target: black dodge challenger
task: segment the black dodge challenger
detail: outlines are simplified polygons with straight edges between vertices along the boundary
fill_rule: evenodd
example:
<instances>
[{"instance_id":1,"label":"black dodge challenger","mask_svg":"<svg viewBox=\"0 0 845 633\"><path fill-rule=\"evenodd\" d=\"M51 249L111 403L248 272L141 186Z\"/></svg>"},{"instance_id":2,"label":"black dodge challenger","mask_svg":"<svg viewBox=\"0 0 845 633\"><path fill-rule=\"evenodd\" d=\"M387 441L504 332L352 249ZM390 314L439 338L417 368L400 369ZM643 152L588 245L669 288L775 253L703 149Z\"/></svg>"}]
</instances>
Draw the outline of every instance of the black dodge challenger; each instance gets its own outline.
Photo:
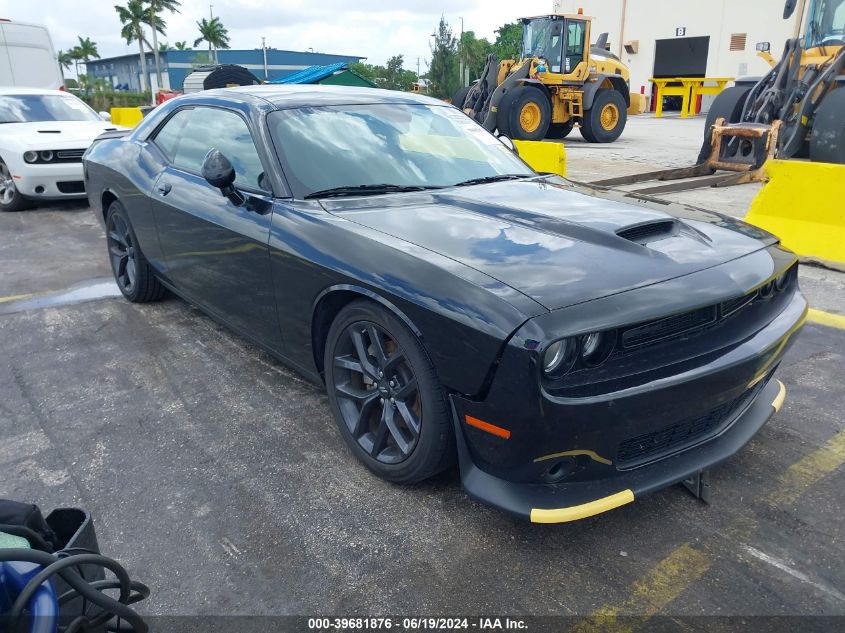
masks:
<instances>
[{"instance_id":1,"label":"black dodge challenger","mask_svg":"<svg viewBox=\"0 0 845 633\"><path fill-rule=\"evenodd\" d=\"M535 522L564 522L604 512L707 469L738 451L782 404L786 389L772 377L805 318L807 305L798 289L796 257L769 234L723 215L616 192L601 192L531 170L512 150L456 109L430 98L389 91L311 86L262 86L211 91L175 99L156 109L134 131L106 133L84 155L86 187L93 211L104 226L114 277L127 300L155 301L169 288L326 388L341 435L357 458L378 475L394 482L418 482L458 462L464 487L473 497Z\"/></svg>"}]
</instances>

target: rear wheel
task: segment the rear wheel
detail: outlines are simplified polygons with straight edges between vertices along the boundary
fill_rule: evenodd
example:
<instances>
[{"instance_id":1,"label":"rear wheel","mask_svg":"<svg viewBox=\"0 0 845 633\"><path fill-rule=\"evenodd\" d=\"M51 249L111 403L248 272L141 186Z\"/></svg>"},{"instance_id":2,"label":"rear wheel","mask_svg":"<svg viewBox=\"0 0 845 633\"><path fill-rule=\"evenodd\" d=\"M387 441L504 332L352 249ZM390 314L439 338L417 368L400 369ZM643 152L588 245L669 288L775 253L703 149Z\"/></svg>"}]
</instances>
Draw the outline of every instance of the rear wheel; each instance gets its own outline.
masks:
<instances>
[{"instance_id":1,"label":"rear wheel","mask_svg":"<svg viewBox=\"0 0 845 633\"><path fill-rule=\"evenodd\" d=\"M585 112L580 129L583 138L589 142L598 143L609 143L618 139L625 127L627 120L627 107L624 96L618 91L614 89L600 89L595 95L591 108Z\"/></svg>"},{"instance_id":2,"label":"rear wheel","mask_svg":"<svg viewBox=\"0 0 845 633\"><path fill-rule=\"evenodd\" d=\"M845 164L845 119L842 114L845 110L845 88L838 88L826 96L824 100L817 110L814 119L810 142L810 157L813 162L821 162Z\"/></svg>"},{"instance_id":3,"label":"rear wheel","mask_svg":"<svg viewBox=\"0 0 845 633\"><path fill-rule=\"evenodd\" d=\"M551 104L548 97L540 89L529 86L519 86L512 90L505 97L500 107L500 116L505 117L507 130L505 134L516 140L542 140L546 135L551 122Z\"/></svg>"},{"instance_id":4,"label":"rear wheel","mask_svg":"<svg viewBox=\"0 0 845 633\"><path fill-rule=\"evenodd\" d=\"M563 139L567 137L573 129L575 122L574 118L571 118L564 123L554 123L550 125L545 138L552 139Z\"/></svg>"},{"instance_id":5,"label":"rear wheel","mask_svg":"<svg viewBox=\"0 0 845 633\"><path fill-rule=\"evenodd\" d=\"M711 129L717 118L724 118L727 123L734 123L739 121L749 93L751 88L739 86L733 86L722 91L713 102L707 115L704 130L704 137L702 147L699 155L698 162L702 162L708 159L711 153Z\"/></svg>"},{"instance_id":6,"label":"rear wheel","mask_svg":"<svg viewBox=\"0 0 845 633\"><path fill-rule=\"evenodd\" d=\"M409 329L392 314L378 304L364 300L354 302L342 309L333 322L327 337L324 366L330 405L341 434L356 457L381 478L400 483L414 483L425 479L447 468L455 457L454 435L444 391L420 342Z\"/></svg>"},{"instance_id":7,"label":"rear wheel","mask_svg":"<svg viewBox=\"0 0 845 633\"><path fill-rule=\"evenodd\" d=\"M115 280L122 294L131 302L140 303L160 300L166 291L157 278L142 252L125 210L119 202L115 201L110 205L106 220L106 228L108 252Z\"/></svg>"},{"instance_id":8,"label":"rear wheel","mask_svg":"<svg viewBox=\"0 0 845 633\"><path fill-rule=\"evenodd\" d=\"M18 211L31 207L31 202L20 193L15 184L11 172L5 163L0 160L0 210L5 211Z\"/></svg>"}]
</instances>

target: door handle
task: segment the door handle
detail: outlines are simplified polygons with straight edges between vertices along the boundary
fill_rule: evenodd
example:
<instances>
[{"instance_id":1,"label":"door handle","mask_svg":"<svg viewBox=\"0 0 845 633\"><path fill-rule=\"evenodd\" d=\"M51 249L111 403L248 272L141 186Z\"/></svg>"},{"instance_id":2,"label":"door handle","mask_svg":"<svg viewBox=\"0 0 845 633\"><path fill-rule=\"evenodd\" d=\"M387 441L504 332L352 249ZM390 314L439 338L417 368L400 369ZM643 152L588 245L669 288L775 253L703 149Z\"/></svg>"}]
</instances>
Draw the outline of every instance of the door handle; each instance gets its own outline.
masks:
<instances>
[{"instance_id":1,"label":"door handle","mask_svg":"<svg viewBox=\"0 0 845 633\"><path fill-rule=\"evenodd\" d=\"M156 188L160 195L165 196L171 191L172 187L171 183L159 183Z\"/></svg>"}]
</instances>

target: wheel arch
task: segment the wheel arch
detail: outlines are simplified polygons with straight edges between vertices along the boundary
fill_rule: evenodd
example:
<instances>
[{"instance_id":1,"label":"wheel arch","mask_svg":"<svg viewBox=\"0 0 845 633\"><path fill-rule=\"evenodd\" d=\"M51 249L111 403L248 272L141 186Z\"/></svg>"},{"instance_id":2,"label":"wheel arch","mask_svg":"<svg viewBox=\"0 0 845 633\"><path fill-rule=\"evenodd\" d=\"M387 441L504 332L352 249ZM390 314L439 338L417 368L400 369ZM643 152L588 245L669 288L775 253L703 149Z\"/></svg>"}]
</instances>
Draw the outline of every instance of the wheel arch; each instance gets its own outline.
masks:
<instances>
[{"instance_id":1,"label":"wheel arch","mask_svg":"<svg viewBox=\"0 0 845 633\"><path fill-rule=\"evenodd\" d=\"M599 74L593 76L590 81L584 84L583 89L583 107L584 111L588 110L592 107L594 98L600 89L614 89L622 94L628 108L631 102L630 91L628 85L622 77L618 75Z\"/></svg>"},{"instance_id":2,"label":"wheel arch","mask_svg":"<svg viewBox=\"0 0 845 633\"><path fill-rule=\"evenodd\" d=\"M106 188L100 196L101 208L100 213L105 224L107 214L109 208L112 203L119 200L118 196L110 189Z\"/></svg>"},{"instance_id":3,"label":"wheel arch","mask_svg":"<svg viewBox=\"0 0 845 633\"><path fill-rule=\"evenodd\" d=\"M418 338L422 338L422 333L402 310L392 302L379 294L367 288L351 284L336 284L325 289L319 293L315 300L312 308L311 325L311 340L315 366L322 380L324 381L324 356L326 340L331 325L339 312L348 304L358 299L369 299L379 304L388 310L408 327Z\"/></svg>"}]
</instances>

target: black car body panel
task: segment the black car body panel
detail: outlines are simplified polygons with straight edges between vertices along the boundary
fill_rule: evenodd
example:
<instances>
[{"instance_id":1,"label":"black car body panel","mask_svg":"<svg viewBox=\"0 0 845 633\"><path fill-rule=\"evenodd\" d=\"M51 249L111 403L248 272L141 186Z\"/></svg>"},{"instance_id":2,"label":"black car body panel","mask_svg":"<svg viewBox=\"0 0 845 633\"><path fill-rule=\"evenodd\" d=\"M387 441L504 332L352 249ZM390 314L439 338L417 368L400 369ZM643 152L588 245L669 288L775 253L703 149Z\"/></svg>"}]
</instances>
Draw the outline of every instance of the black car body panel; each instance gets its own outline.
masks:
<instances>
[{"instance_id":1,"label":"black car body panel","mask_svg":"<svg viewBox=\"0 0 845 633\"><path fill-rule=\"evenodd\" d=\"M166 285L317 382L321 381L324 338L336 310L355 297L368 297L391 309L420 338L452 402L464 483L471 494L521 516L530 517L532 509L578 505L624 489L640 495L718 462L739 449L772 413L773 373L806 315L806 303L797 288L796 258L767 233L721 214L617 192L600 192L550 176L433 191L319 200L293 199L264 120L275 109L337 104L436 103L424 97L394 92L305 86L226 89L177 98L156 109L128 136L102 138L90 147L84 158L89 203L102 223L110 201L118 199L127 211L145 256ZM228 109L246 120L265 170L267 192L245 190L246 204L238 208L198 175L175 169L149 138L174 112L199 106ZM617 347L602 367L579 369L560 379L548 379L540 369L544 352L555 340L612 331ZM471 417L508 431L507 439L467 423ZM770 282L789 277L788 285L769 294Z\"/></svg>"}]
</instances>

